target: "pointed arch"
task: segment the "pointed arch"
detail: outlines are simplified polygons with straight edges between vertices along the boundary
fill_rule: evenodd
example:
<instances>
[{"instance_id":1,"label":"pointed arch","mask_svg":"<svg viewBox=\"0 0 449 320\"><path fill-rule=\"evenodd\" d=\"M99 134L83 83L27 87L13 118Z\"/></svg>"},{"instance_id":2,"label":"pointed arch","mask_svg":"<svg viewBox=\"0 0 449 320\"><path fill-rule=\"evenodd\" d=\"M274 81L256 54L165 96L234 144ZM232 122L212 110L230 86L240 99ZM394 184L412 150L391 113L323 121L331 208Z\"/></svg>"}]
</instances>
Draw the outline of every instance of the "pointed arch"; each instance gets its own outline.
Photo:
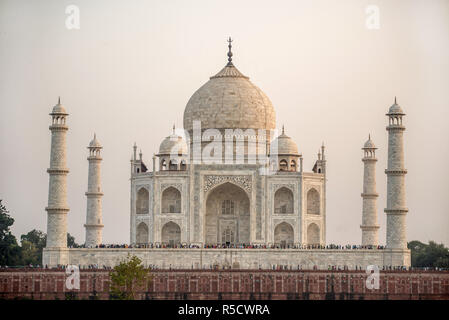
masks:
<instances>
[{"instance_id":1,"label":"pointed arch","mask_svg":"<svg viewBox=\"0 0 449 320\"><path fill-rule=\"evenodd\" d=\"M162 159L160 165L160 170L163 171L167 170L167 163L165 159Z\"/></svg>"},{"instance_id":2,"label":"pointed arch","mask_svg":"<svg viewBox=\"0 0 449 320\"><path fill-rule=\"evenodd\" d=\"M320 215L320 196L318 192L315 188L311 188L307 193L307 214L311 214Z\"/></svg>"},{"instance_id":3,"label":"pointed arch","mask_svg":"<svg viewBox=\"0 0 449 320\"><path fill-rule=\"evenodd\" d=\"M163 225L161 233L162 237L162 243L163 243L170 246L171 247L175 246L181 243L181 230L179 226L179 225L174 222L170 221Z\"/></svg>"},{"instance_id":4,"label":"pointed arch","mask_svg":"<svg viewBox=\"0 0 449 320\"><path fill-rule=\"evenodd\" d=\"M279 245L284 246L293 244L294 240L294 230L292 226L288 223L286 222L281 222L275 227L274 234L274 242Z\"/></svg>"},{"instance_id":5,"label":"pointed arch","mask_svg":"<svg viewBox=\"0 0 449 320\"><path fill-rule=\"evenodd\" d=\"M138 226L137 228L136 237L136 243L139 244L144 244L148 243L149 240L148 235L148 227L145 222L141 222Z\"/></svg>"},{"instance_id":6,"label":"pointed arch","mask_svg":"<svg viewBox=\"0 0 449 320\"><path fill-rule=\"evenodd\" d=\"M173 171L174 170L178 170L178 161L175 159L171 159L169 162L169 170Z\"/></svg>"},{"instance_id":7,"label":"pointed arch","mask_svg":"<svg viewBox=\"0 0 449 320\"><path fill-rule=\"evenodd\" d=\"M294 197L293 193L289 188L285 187L281 187L275 192L274 199L274 213L277 214L293 213L294 211Z\"/></svg>"},{"instance_id":8,"label":"pointed arch","mask_svg":"<svg viewBox=\"0 0 449 320\"><path fill-rule=\"evenodd\" d=\"M144 187L142 187L138 190L137 194L136 205L136 214L148 214L149 212L149 194L148 190Z\"/></svg>"},{"instance_id":9,"label":"pointed arch","mask_svg":"<svg viewBox=\"0 0 449 320\"><path fill-rule=\"evenodd\" d=\"M295 160L291 160L290 165L290 170L293 171L297 171L297 165Z\"/></svg>"},{"instance_id":10,"label":"pointed arch","mask_svg":"<svg viewBox=\"0 0 449 320\"><path fill-rule=\"evenodd\" d=\"M209 244L223 243L226 244L250 243L250 199L246 191L241 187L231 182L227 181L212 188L208 193L206 199L204 234L205 234L205 242Z\"/></svg>"},{"instance_id":11,"label":"pointed arch","mask_svg":"<svg viewBox=\"0 0 449 320\"><path fill-rule=\"evenodd\" d=\"M177 189L174 187L167 187L162 193L162 213L181 213L181 192Z\"/></svg>"},{"instance_id":12,"label":"pointed arch","mask_svg":"<svg viewBox=\"0 0 449 320\"><path fill-rule=\"evenodd\" d=\"M181 171L185 171L186 169L186 162L184 159L182 161L181 159L180 168Z\"/></svg>"},{"instance_id":13,"label":"pointed arch","mask_svg":"<svg viewBox=\"0 0 449 320\"><path fill-rule=\"evenodd\" d=\"M313 223L310 223L307 229L307 243L310 244L320 244L320 229L317 224Z\"/></svg>"},{"instance_id":14,"label":"pointed arch","mask_svg":"<svg viewBox=\"0 0 449 320\"><path fill-rule=\"evenodd\" d=\"M279 170L282 171L288 171L288 164L287 160L283 159L281 159L279 163Z\"/></svg>"}]
</instances>

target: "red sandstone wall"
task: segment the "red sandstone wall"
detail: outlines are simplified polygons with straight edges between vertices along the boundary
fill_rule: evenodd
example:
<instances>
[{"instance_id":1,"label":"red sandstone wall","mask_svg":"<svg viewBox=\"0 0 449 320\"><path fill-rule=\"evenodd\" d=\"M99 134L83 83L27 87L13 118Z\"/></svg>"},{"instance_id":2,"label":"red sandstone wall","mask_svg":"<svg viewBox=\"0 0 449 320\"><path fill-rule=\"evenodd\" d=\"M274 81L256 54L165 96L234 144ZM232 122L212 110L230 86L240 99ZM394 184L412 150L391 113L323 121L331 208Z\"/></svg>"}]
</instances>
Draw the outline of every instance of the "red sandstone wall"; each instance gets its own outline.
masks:
<instances>
[{"instance_id":1,"label":"red sandstone wall","mask_svg":"<svg viewBox=\"0 0 449 320\"><path fill-rule=\"evenodd\" d=\"M152 272L154 278L139 291L139 299L449 299L449 272L423 271L381 271L380 290L370 290L365 287L366 274L362 271L317 271L227 270L159 270ZM0 298L7 299L19 298L42 299L66 299L70 298L81 299L109 299L109 272L102 270L80 270L80 290L68 290L65 285L66 277L65 270L20 269L15 270L0 270Z\"/></svg>"}]
</instances>

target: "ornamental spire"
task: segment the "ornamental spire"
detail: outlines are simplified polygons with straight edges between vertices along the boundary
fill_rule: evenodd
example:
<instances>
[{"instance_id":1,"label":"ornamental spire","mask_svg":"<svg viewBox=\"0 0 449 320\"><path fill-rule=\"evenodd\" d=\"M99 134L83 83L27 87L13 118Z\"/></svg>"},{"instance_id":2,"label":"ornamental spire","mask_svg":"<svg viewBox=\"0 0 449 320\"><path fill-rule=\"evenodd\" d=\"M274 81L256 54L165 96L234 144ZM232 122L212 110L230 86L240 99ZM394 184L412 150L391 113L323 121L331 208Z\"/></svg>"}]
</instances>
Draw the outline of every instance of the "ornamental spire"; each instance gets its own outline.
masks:
<instances>
[{"instance_id":1,"label":"ornamental spire","mask_svg":"<svg viewBox=\"0 0 449 320\"><path fill-rule=\"evenodd\" d=\"M233 66L232 59L233 54L232 53L231 48L232 50L232 44L231 44L233 40L232 40L230 36L228 40L227 40L229 44L228 45L229 50L227 54L228 58L228 62L227 66Z\"/></svg>"},{"instance_id":2,"label":"ornamental spire","mask_svg":"<svg viewBox=\"0 0 449 320\"><path fill-rule=\"evenodd\" d=\"M246 76L241 73L234 65L232 61L232 58L233 54L231 48L232 50L232 44L233 40L230 36L227 41L229 50L227 54L228 58L228 62L223 69L219 71L216 75L215 75L209 78L211 79L220 78L241 78L248 79L250 78Z\"/></svg>"}]
</instances>

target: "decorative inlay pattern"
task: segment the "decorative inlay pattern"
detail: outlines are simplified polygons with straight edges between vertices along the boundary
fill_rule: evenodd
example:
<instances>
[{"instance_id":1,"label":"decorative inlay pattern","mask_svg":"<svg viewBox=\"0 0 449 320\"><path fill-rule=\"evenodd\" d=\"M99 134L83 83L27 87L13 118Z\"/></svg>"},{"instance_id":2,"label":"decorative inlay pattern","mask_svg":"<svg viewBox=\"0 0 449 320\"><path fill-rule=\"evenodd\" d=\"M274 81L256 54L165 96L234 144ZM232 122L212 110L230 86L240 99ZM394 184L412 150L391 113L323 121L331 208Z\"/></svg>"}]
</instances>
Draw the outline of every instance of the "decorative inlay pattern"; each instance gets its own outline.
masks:
<instances>
[{"instance_id":1,"label":"decorative inlay pattern","mask_svg":"<svg viewBox=\"0 0 449 320\"><path fill-rule=\"evenodd\" d=\"M283 183L285 184L274 184L272 185L273 189L274 193L275 192L279 189L283 187L285 187L289 189L293 192L295 192L296 188L296 184L287 184Z\"/></svg>"},{"instance_id":2,"label":"decorative inlay pattern","mask_svg":"<svg viewBox=\"0 0 449 320\"><path fill-rule=\"evenodd\" d=\"M180 183L162 183L161 186L161 192L170 187L173 187L177 189L181 192L182 190L182 184Z\"/></svg>"},{"instance_id":3,"label":"decorative inlay pattern","mask_svg":"<svg viewBox=\"0 0 449 320\"><path fill-rule=\"evenodd\" d=\"M234 183L242 188L249 193L251 192L252 188L252 181L250 176L236 175L207 175L205 176L204 177L204 192L206 192L213 188L215 186L222 183L226 182L230 182Z\"/></svg>"}]
</instances>

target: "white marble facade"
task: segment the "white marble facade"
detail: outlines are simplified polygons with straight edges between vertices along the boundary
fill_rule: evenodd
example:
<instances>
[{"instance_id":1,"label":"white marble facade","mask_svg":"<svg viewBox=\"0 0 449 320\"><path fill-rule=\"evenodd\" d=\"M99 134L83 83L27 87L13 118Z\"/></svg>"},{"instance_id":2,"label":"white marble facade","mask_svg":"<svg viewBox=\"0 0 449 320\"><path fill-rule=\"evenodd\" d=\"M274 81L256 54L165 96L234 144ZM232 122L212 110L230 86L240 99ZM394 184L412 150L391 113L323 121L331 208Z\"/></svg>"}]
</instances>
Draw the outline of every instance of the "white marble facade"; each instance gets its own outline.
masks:
<instances>
[{"instance_id":1,"label":"white marble facade","mask_svg":"<svg viewBox=\"0 0 449 320\"><path fill-rule=\"evenodd\" d=\"M275 110L268 97L234 66L229 43L228 63L193 94L184 111L182 135L173 128L173 133L163 140L156 155L146 165L135 144L130 166L130 244L134 245L129 249L92 248L102 242L101 235L102 223L99 155L89 173L90 177L96 177L94 189L89 188L86 232L92 229L90 248L68 248L65 241L67 228L66 181L65 152L66 112L60 103L53 109L52 138L48 215L48 241L43 253L43 264L51 266L59 264L102 264L112 266L128 254L135 254L142 258L145 265L189 267L218 264L249 268L279 264L325 268L330 264L354 266L379 265L410 266L410 252L406 246L406 218L404 170L402 110L396 103L389 109L389 142L387 206L385 210L387 216L386 249L368 248L357 250L330 250L313 247L298 247L297 245L326 245L326 161L324 144L320 149L314 166L307 172L303 167L303 157L295 141L286 135L284 128L279 136L275 130L276 122ZM365 152L365 171L363 197L364 204L362 220L363 244L376 246L378 235L374 152L369 158ZM240 249L231 247L251 244L278 245L278 249ZM149 248L146 244L164 244L169 247L193 244L200 249ZM209 249L204 247L225 243L229 248ZM376 148L371 143L363 148L369 152ZM90 207L89 202L97 201L98 205Z\"/></svg>"},{"instance_id":2,"label":"white marble facade","mask_svg":"<svg viewBox=\"0 0 449 320\"><path fill-rule=\"evenodd\" d=\"M295 142L285 134L284 127L281 135L275 137L275 110L268 97L234 66L230 49L227 64L220 72L213 76L191 96L184 111L184 134L178 134L173 127L173 133L162 141L158 153L153 159L152 170L148 170L141 157L137 158L135 145L131 164L130 243L135 244L158 243L172 244L261 244L325 244L325 168L324 145L312 172L303 172L302 157ZM261 156L266 156L267 162L259 161ZM268 174L264 174L261 168L270 169ZM200 128L195 133L195 122Z\"/></svg>"},{"instance_id":3,"label":"white marble facade","mask_svg":"<svg viewBox=\"0 0 449 320\"><path fill-rule=\"evenodd\" d=\"M325 244L325 174L310 172L279 172L273 175L263 176L259 174L257 166L245 165L187 165L186 171L170 171L138 172L134 170L131 176L131 219L130 242L134 244L157 243L170 244L163 240L163 229L169 223L176 224L180 231L179 243L210 244L224 243L243 244L267 243L288 244ZM235 236L229 241L220 240L227 229L218 225L215 231L206 232L210 220L218 220L214 224L227 224ZM163 203L169 200L173 201L172 209L177 209L176 202L180 203L179 210L163 210ZM245 213L237 212L241 202L245 202ZM289 236L276 239L276 235L287 232ZM175 244L178 238L173 234L171 244ZM238 226L247 223L247 232ZM193 187L198 183L198 188Z\"/></svg>"}]
</instances>

